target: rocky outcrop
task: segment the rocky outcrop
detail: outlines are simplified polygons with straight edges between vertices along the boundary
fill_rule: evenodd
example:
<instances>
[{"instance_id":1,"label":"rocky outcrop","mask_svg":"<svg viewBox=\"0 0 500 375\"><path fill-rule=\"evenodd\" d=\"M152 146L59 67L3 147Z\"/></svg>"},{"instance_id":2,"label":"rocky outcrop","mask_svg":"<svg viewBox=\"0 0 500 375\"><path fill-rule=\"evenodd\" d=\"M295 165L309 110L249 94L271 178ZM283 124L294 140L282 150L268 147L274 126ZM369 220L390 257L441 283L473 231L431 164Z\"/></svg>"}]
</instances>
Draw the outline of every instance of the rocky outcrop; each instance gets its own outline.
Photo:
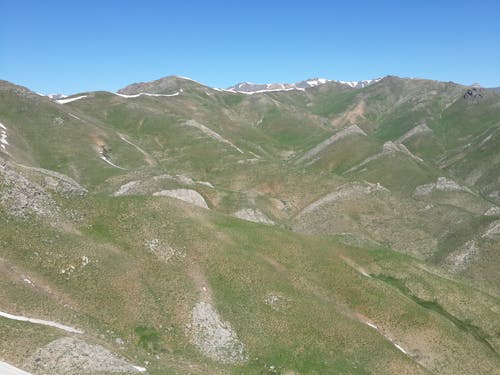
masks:
<instances>
[{"instance_id":1,"label":"rocky outcrop","mask_svg":"<svg viewBox=\"0 0 500 375\"><path fill-rule=\"evenodd\" d=\"M259 210L250 208L246 208L237 211L232 214L232 216L233 216L240 219L258 223L270 225L274 225L275 223Z\"/></svg>"},{"instance_id":2,"label":"rocky outcrop","mask_svg":"<svg viewBox=\"0 0 500 375\"><path fill-rule=\"evenodd\" d=\"M419 134L432 133L432 130L425 124L421 124L411 129L397 140L396 143L403 143L407 140Z\"/></svg>"},{"instance_id":3,"label":"rocky outcrop","mask_svg":"<svg viewBox=\"0 0 500 375\"><path fill-rule=\"evenodd\" d=\"M486 216L500 216L500 207L498 206L494 206L485 211L484 214Z\"/></svg>"},{"instance_id":4,"label":"rocky outcrop","mask_svg":"<svg viewBox=\"0 0 500 375\"><path fill-rule=\"evenodd\" d=\"M320 208L325 205L341 200L345 200L358 199L363 196L378 193L389 193L389 190L378 183L374 184L366 182L355 182L343 185L333 192L326 195L305 207L297 216L298 217L308 214Z\"/></svg>"},{"instance_id":5,"label":"rocky outcrop","mask_svg":"<svg viewBox=\"0 0 500 375\"><path fill-rule=\"evenodd\" d=\"M423 160L415 155L409 151L407 147L401 143L397 143L390 141L383 143L382 151L374 155L367 158L360 163L354 166L344 173L347 174L358 170L365 166L369 163L382 157L390 155L394 155L398 153L403 154L418 162L423 162Z\"/></svg>"},{"instance_id":6,"label":"rocky outcrop","mask_svg":"<svg viewBox=\"0 0 500 375\"><path fill-rule=\"evenodd\" d=\"M209 208L204 198L197 192L193 190L189 189L174 189L172 190L164 190L156 192L151 195L156 196L163 196L172 197L181 200L199 207L207 209Z\"/></svg>"},{"instance_id":7,"label":"rocky outcrop","mask_svg":"<svg viewBox=\"0 0 500 375\"><path fill-rule=\"evenodd\" d=\"M453 271L461 271L467 268L467 266L477 254L479 251L479 247L475 240L470 240L465 243L455 251L449 254L445 260L445 264Z\"/></svg>"},{"instance_id":8,"label":"rocky outcrop","mask_svg":"<svg viewBox=\"0 0 500 375\"><path fill-rule=\"evenodd\" d=\"M152 194L154 191L158 191L171 183L191 186L196 184L211 188L214 188L211 182L195 180L187 176L183 175L175 175L163 174L161 175L155 176L142 180L136 180L130 181L120 186L112 195L115 196L140 195Z\"/></svg>"},{"instance_id":9,"label":"rocky outcrop","mask_svg":"<svg viewBox=\"0 0 500 375\"><path fill-rule=\"evenodd\" d=\"M89 192L85 188L78 184L75 180L68 176L54 171L41 168L25 166L26 165L16 164L15 166L29 173L31 178L41 185L41 186L64 196L82 196Z\"/></svg>"},{"instance_id":10,"label":"rocky outcrop","mask_svg":"<svg viewBox=\"0 0 500 375\"><path fill-rule=\"evenodd\" d=\"M0 165L0 203L6 210L10 214L17 217L25 219L33 215L40 217L49 218L58 216L59 212L59 207L52 197L43 187L36 183L31 181L19 173L10 168L7 164Z\"/></svg>"},{"instance_id":11,"label":"rocky outcrop","mask_svg":"<svg viewBox=\"0 0 500 375\"><path fill-rule=\"evenodd\" d=\"M500 220L496 220L490 224L486 230L482 235L481 237L483 238L496 240L500 239Z\"/></svg>"},{"instance_id":12,"label":"rocky outcrop","mask_svg":"<svg viewBox=\"0 0 500 375\"><path fill-rule=\"evenodd\" d=\"M27 360L26 368L35 373L41 375L72 375L92 373L138 373L145 372L144 368L130 364L123 358L99 345L92 345L82 340L70 337L64 337L51 342L38 350Z\"/></svg>"},{"instance_id":13,"label":"rocky outcrop","mask_svg":"<svg viewBox=\"0 0 500 375\"><path fill-rule=\"evenodd\" d=\"M463 95L464 99L470 101L474 101L482 99L486 91L477 84L474 84L473 86L468 89L467 90Z\"/></svg>"},{"instance_id":14,"label":"rocky outcrop","mask_svg":"<svg viewBox=\"0 0 500 375\"><path fill-rule=\"evenodd\" d=\"M186 254L185 250L176 248L173 247L161 240L156 238L147 241L146 245L149 251L153 254L161 261L166 263L174 259L186 258Z\"/></svg>"},{"instance_id":15,"label":"rocky outcrop","mask_svg":"<svg viewBox=\"0 0 500 375\"><path fill-rule=\"evenodd\" d=\"M243 343L239 341L238 337L229 322L223 321L217 312L211 304L204 302L199 302L193 307L191 318L191 322L188 326L188 332L195 347L212 360L224 363L236 363L245 362L248 358Z\"/></svg>"},{"instance_id":16,"label":"rocky outcrop","mask_svg":"<svg viewBox=\"0 0 500 375\"><path fill-rule=\"evenodd\" d=\"M352 125L348 127L343 129L342 129L327 139L308 151L301 157L296 161L299 163L310 159L322 151L329 146L342 139L352 135L359 135L366 136L366 133L360 128L356 125Z\"/></svg>"},{"instance_id":17,"label":"rocky outcrop","mask_svg":"<svg viewBox=\"0 0 500 375\"><path fill-rule=\"evenodd\" d=\"M428 195L435 191L448 192L462 192L473 193L470 189L464 186L459 185L454 181L445 177L438 177L436 183L433 183L417 186L414 193L414 197L420 197Z\"/></svg>"}]
</instances>

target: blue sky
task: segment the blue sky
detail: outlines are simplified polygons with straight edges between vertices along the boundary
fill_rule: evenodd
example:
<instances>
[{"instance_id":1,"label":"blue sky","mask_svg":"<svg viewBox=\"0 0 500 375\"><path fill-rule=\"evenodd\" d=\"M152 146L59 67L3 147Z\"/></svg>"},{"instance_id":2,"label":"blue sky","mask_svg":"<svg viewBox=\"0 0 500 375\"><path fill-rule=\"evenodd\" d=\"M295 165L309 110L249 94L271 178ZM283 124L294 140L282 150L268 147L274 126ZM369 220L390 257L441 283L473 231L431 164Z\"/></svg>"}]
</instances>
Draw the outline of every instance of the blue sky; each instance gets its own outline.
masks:
<instances>
[{"instance_id":1,"label":"blue sky","mask_svg":"<svg viewBox=\"0 0 500 375\"><path fill-rule=\"evenodd\" d=\"M0 78L25 86L42 93L73 93L90 90L115 90L132 82L153 80L168 75L187 76L212 86L225 87L241 81L264 82L292 82L314 77L347 80L369 79L390 74L408 77L419 77L470 84L478 82L485 86L500 86L500 1L447 1L443 0L395 1L292 1L269 0L237 1L160 1L92 0L80 1L32 0L0 1Z\"/></svg>"}]
</instances>

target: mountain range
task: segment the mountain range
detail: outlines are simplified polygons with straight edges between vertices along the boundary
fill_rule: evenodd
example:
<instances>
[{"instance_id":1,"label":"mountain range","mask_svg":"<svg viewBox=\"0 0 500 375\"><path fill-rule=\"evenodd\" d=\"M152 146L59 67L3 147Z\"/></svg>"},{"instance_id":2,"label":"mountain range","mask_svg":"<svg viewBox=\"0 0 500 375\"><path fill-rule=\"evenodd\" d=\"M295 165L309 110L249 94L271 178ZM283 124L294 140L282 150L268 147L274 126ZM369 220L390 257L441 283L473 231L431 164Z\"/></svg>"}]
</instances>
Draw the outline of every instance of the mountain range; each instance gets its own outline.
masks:
<instances>
[{"instance_id":1,"label":"mountain range","mask_svg":"<svg viewBox=\"0 0 500 375\"><path fill-rule=\"evenodd\" d=\"M493 374L500 372L500 93L479 86L391 76L367 81L347 82L316 78L292 84L256 84L244 82L226 89L212 88L185 77L171 76L150 82L130 84L114 93L103 91L85 92L67 96L44 96L10 82L0 81L0 335L0 371L10 365L32 374L106 374L111 373L190 374Z\"/></svg>"}]
</instances>

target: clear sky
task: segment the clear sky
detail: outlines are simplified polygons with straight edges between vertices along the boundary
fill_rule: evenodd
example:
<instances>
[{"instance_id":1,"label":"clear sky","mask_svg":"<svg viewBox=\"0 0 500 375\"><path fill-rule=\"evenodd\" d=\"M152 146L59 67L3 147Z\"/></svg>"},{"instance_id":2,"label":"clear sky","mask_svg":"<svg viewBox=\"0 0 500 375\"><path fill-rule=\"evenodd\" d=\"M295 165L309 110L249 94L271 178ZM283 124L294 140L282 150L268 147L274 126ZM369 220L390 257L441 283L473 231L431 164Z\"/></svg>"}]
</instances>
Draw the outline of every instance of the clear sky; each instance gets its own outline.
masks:
<instances>
[{"instance_id":1,"label":"clear sky","mask_svg":"<svg viewBox=\"0 0 500 375\"><path fill-rule=\"evenodd\" d=\"M322 77L341 80L362 80L391 74L407 77L419 77L470 84L476 82L488 87L500 85L500 0L419 0L327 1L235 0L229 1L157 0L128 1L124 0L0 0L0 78L26 86L40 93L73 93L91 90L115 90L133 82L153 80L168 75L187 76L211 86L226 87L241 81L264 82L292 82L314 77Z\"/></svg>"}]
</instances>

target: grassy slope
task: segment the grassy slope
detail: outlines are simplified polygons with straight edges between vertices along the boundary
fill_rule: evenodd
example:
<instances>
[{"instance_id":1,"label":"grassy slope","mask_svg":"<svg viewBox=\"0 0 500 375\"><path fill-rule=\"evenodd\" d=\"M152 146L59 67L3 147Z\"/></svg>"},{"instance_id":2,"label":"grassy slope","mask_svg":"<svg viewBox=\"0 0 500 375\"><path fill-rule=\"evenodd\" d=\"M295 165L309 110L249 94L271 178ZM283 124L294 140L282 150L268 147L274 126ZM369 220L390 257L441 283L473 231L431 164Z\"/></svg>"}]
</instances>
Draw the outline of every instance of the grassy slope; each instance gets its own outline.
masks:
<instances>
[{"instance_id":1,"label":"grassy slope","mask_svg":"<svg viewBox=\"0 0 500 375\"><path fill-rule=\"evenodd\" d=\"M90 93L88 98L60 105L7 84L0 93L0 121L9 128L10 151L17 161L66 173L94 192L90 197L60 203L83 213L83 221L56 228L33 222L22 223L2 215L1 239L2 277L2 304L15 312L47 317L84 328L89 341L101 343L137 362L148 360L160 374L166 371L265 373L272 364L281 372L318 373L393 373L397 372L490 373L498 366L498 299L487 294L498 295L496 242L488 242L465 272L450 276L439 266L448 254L465 242L480 235L495 217L485 218L481 214L498 185L497 159L497 97L492 96L477 104L460 101L462 87L453 84L403 80L392 77L358 91L331 83L305 92L276 93L251 96L215 92L191 82L178 97L143 97L127 99L107 93ZM251 354L249 363L240 367L222 366L208 361L193 348L184 332L191 308L200 298L199 280L208 281L216 308L233 326ZM258 207L280 223L280 227L266 227L237 220L218 213L197 210L169 198L109 197L121 184L167 173L213 182L215 189L196 186L214 210L229 213L244 207ZM379 182L391 190L390 199L365 199L325 209L304 224L313 235L296 234L284 229L305 206L351 180ZM433 130L433 134L414 137L405 144L425 162L418 162L404 155L383 156L353 173L344 172L380 150L382 142L396 139L423 121ZM449 173L484 195L433 195L420 202L411 198L415 187ZM319 153L319 160L309 166L295 163L295 159L342 127L357 123L369 136L346 138ZM47 333L55 337L61 332L0 320L0 328L10 342L42 344ZM343 245L340 238L317 236L322 233L336 233L351 232L428 260L424 263L379 246L364 245L359 248ZM147 250L146 243L155 237L187 255L163 263ZM182 123L191 118L207 126L242 149L244 154ZM5 342L0 350L16 364L26 353ZM99 160L99 144L105 144L113 161L127 170L118 170ZM282 296L284 301L274 308L262 302L270 293ZM381 333L408 349L410 357L403 355ZM381 327L379 333L359 321L365 318ZM32 289L21 280L28 273L37 286ZM113 340L118 336L126 340L125 348L119 348ZM189 187L177 182L169 182L161 188ZM251 151L261 157L256 163L239 163L254 156ZM77 269L68 276L60 270L74 264ZM122 134L145 152L119 139ZM81 256L88 256L91 262L83 268ZM376 277L368 278L356 271L362 269ZM479 167L480 177L472 176Z\"/></svg>"},{"instance_id":2,"label":"grassy slope","mask_svg":"<svg viewBox=\"0 0 500 375\"><path fill-rule=\"evenodd\" d=\"M196 279L205 278L214 295L214 304L224 318L230 321L251 354L249 363L235 368L223 367L230 372L258 372L270 365L302 373L347 372L353 373L402 371L414 373L421 371L414 361L401 353L383 336L359 321L361 315L375 324L409 351L427 368L452 373L486 373L498 363L498 356L483 343L442 315L430 311L385 282L363 276L355 268L364 267L369 273L387 275L404 281L407 288L423 299L437 302L458 319L480 327L480 333L498 351L498 342L493 338L499 318L490 310L498 301L461 283L451 282L421 269L422 264L386 249L354 248L343 245L334 239L298 235L287 231L245 222L218 214L192 208L180 202L166 198L94 198L82 199L74 208L85 212L86 220L67 232L40 225L34 230L33 225L4 221L1 226L2 237L10 246L2 250L6 262L17 265L38 284L45 284L52 294L31 298L19 298L20 293L33 293L18 279L6 284L4 306L17 312L50 317L83 328L91 338L104 334L102 341L112 346L114 337L123 337L128 344L123 353L130 357L151 360L153 369L173 364L192 363L201 365L206 362L190 345L184 327L188 322L190 308L201 298ZM175 258L164 265L147 250L146 241L157 238L186 253L186 258ZM137 327L149 327L157 331L159 339L157 349L160 359L150 358L141 347L136 332ZM263 302L269 293L281 295L284 301L274 309ZM76 265L76 270L68 276L59 271L70 263ZM91 260L85 268L79 264L84 254ZM69 302L70 308L63 308L62 301ZM11 332L10 322L4 330Z\"/></svg>"}]
</instances>

